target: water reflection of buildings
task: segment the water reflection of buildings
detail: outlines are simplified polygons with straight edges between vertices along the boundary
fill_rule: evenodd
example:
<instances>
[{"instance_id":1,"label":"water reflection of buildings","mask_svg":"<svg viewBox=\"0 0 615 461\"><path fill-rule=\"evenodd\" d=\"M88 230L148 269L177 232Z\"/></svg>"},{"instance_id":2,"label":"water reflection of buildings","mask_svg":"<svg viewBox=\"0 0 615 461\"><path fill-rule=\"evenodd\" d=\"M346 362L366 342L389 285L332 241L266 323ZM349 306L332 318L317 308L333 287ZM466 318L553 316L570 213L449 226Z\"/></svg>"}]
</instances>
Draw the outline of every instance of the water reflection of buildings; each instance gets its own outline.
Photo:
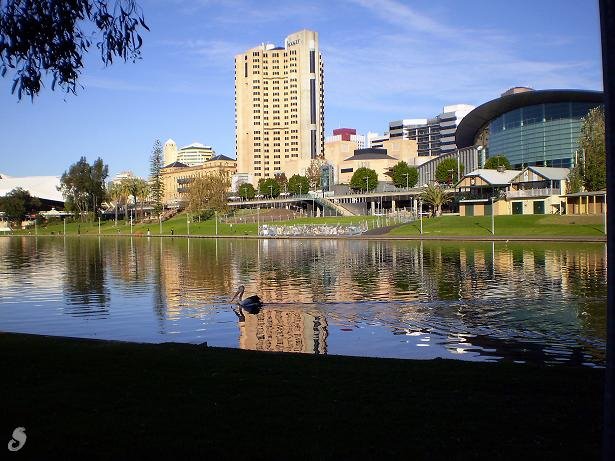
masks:
<instances>
[{"instance_id":1,"label":"water reflection of buildings","mask_svg":"<svg viewBox=\"0 0 615 461\"><path fill-rule=\"evenodd\" d=\"M245 321L239 322L240 332L240 348L264 351L293 352L321 354L327 354L327 340L328 334L327 321L323 314L306 312L296 309L270 307L263 310L256 315L245 315Z\"/></svg>"}]
</instances>

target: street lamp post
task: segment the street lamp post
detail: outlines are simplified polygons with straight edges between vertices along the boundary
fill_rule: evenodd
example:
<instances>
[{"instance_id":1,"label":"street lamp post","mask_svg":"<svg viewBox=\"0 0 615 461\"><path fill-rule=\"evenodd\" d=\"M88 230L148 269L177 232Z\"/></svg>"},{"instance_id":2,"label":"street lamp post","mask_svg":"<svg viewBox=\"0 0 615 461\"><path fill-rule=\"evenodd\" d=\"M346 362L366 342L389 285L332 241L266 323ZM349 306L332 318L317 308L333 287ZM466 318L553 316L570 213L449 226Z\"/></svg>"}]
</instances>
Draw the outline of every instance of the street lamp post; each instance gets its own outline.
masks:
<instances>
[{"instance_id":1,"label":"street lamp post","mask_svg":"<svg viewBox=\"0 0 615 461\"><path fill-rule=\"evenodd\" d=\"M218 234L218 213L216 209L215 214L215 227L216 237Z\"/></svg>"},{"instance_id":2,"label":"street lamp post","mask_svg":"<svg viewBox=\"0 0 615 461\"><path fill-rule=\"evenodd\" d=\"M606 199L607 197L605 192L604 197L603 210L604 228L604 233L606 236L607 232L607 218Z\"/></svg>"},{"instance_id":3,"label":"street lamp post","mask_svg":"<svg viewBox=\"0 0 615 461\"><path fill-rule=\"evenodd\" d=\"M187 212L186 216L187 220L187 233L189 237L190 235L190 224L189 215Z\"/></svg>"},{"instance_id":4,"label":"street lamp post","mask_svg":"<svg viewBox=\"0 0 615 461\"><path fill-rule=\"evenodd\" d=\"M270 189L270 196L272 200L273 198L273 187L270 183L269 187Z\"/></svg>"},{"instance_id":5,"label":"street lamp post","mask_svg":"<svg viewBox=\"0 0 615 461\"><path fill-rule=\"evenodd\" d=\"M133 210L131 210L130 217L130 234L134 233L133 232Z\"/></svg>"},{"instance_id":6,"label":"street lamp post","mask_svg":"<svg viewBox=\"0 0 615 461\"><path fill-rule=\"evenodd\" d=\"M98 233L100 236L101 232L101 218L99 215L98 220Z\"/></svg>"},{"instance_id":7,"label":"street lamp post","mask_svg":"<svg viewBox=\"0 0 615 461\"><path fill-rule=\"evenodd\" d=\"M419 210L420 224L420 233L422 236L423 232L423 224L422 205L422 201L420 198L418 202L419 206Z\"/></svg>"},{"instance_id":8,"label":"street lamp post","mask_svg":"<svg viewBox=\"0 0 615 461\"><path fill-rule=\"evenodd\" d=\"M494 208L494 201L495 197L491 197L491 229L492 235L495 235L494 220L495 211Z\"/></svg>"},{"instance_id":9,"label":"street lamp post","mask_svg":"<svg viewBox=\"0 0 615 461\"><path fill-rule=\"evenodd\" d=\"M406 173L402 175L406 177L406 190L409 190L409 175L410 174Z\"/></svg>"}]
</instances>

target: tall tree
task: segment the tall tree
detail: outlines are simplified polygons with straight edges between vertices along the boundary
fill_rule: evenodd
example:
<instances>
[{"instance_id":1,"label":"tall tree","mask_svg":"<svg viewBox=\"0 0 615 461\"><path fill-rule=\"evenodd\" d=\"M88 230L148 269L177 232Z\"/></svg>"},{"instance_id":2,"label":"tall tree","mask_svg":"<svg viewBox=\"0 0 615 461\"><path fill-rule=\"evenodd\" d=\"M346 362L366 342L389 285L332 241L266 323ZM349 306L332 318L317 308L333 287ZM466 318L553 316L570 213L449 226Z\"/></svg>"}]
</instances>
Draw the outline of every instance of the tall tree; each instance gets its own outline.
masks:
<instances>
[{"instance_id":1,"label":"tall tree","mask_svg":"<svg viewBox=\"0 0 615 461\"><path fill-rule=\"evenodd\" d=\"M18 187L12 190L2 197L0 197L0 211L4 211L9 220L23 220L26 214L36 211L40 206L40 200L36 197L32 197L28 191Z\"/></svg>"},{"instance_id":2,"label":"tall tree","mask_svg":"<svg viewBox=\"0 0 615 461\"><path fill-rule=\"evenodd\" d=\"M454 158L447 158L440 162L436 168L435 177L438 182L442 184L455 184L459 181L458 172L458 161ZM459 163L459 171L461 177L464 173L464 165Z\"/></svg>"},{"instance_id":3,"label":"tall tree","mask_svg":"<svg viewBox=\"0 0 615 461\"><path fill-rule=\"evenodd\" d=\"M327 163L325 159L321 157L317 157L319 158L312 159L310 165L306 171L306 176L309 180L310 186L313 190L320 188L322 166Z\"/></svg>"},{"instance_id":4,"label":"tall tree","mask_svg":"<svg viewBox=\"0 0 615 461\"><path fill-rule=\"evenodd\" d=\"M281 191L282 190L287 190L288 184L288 177L287 179L285 172L280 172L282 173L277 173L274 175L275 179L279 185Z\"/></svg>"},{"instance_id":5,"label":"tall tree","mask_svg":"<svg viewBox=\"0 0 615 461\"><path fill-rule=\"evenodd\" d=\"M293 194L300 194L298 195L306 194L309 190L309 182L308 177L295 174L289 179L288 184L288 191Z\"/></svg>"},{"instance_id":6,"label":"tall tree","mask_svg":"<svg viewBox=\"0 0 615 461\"><path fill-rule=\"evenodd\" d=\"M197 178L189 184L187 194L188 210L194 213L204 214L212 211L225 212L227 209L227 199L226 194L231 184L231 180L227 173L220 172L205 175Z\"/></svg>"},{"instance_id":7,"label":"tall tree","mask_svg":"<svg viewBox=\"0 0 615 461\"><path fill-rule=\"evenodd\" d=\"M115 225L117 225L118 217L118 207L122 204L122 200L124 196L124 191L122 186L120 182L114 182L110 184L108 189L108 193L111 199L114 203L115 215Z\"/></svg>"},{"instance_id":8,"label":"tall tree","mask_svg":"<svg viewBox=\"0 0 615 461\"><path fill-rule=\"evenodd\" d=\"M579 142L579 146L581 150L583 163L582 169L585 189L589 191L596 191L606 189L606 159L605 136L605 128L604 109L600 106L589 111L582 124Z\"/></svg>"},{"instance_id":9,"label":"tall tree","mask_svg":"<svg viewBox=\"0 0 615 461\"><path fill-rule=\"evenodd\" d=\"M444 188L436 185L430 184L423 191L420 196L423 201L424 202L432 205L432 216L440 216L442 212L442 206L448 203L452 200L452 195L446 192Z\"/></svg>"},{"instance_id":10,"label":"tall tree","mask_svg":"<svg viewBox=\"0 0 615 461\"><path fill-rule=\"evenodd\" d=\"M64 172L60 180L60 189L66 201L67 208L78 213L83 220L84 215L91 211L96 211L100 206L106 196L105 181L108 175L108 167L99 157L91 166L87 161L86 157L82 156L79 161L71 165L68 170Z\"/></svg>"},{"instance_id":11,"label":"tall tree","mask_svg":"<svg viewBox=\"0 0 615 461\"><path fill-rule=\"evenodd\" d=\"M129 177L131 178L126 178L121 181L122 186L124 187L128 195L132 197L133 199L134 215L136 220L138 218L137 211L138 211L139 199L147 196L148 185L146 181L141 178L137 177ZM126 207L128 210L128 203Z\"/></svg>"},{"instance_id":12,"label":"tall tree","mask_svg":"<svg viewBox=\"0 0 615 461\"><path fill-rule=\"evenodd\" d=\"M149 30L145 23L141 9L134 0L117 0L113 2L102 0L1 0L0 7L0 75L5 76L9 70L13 77L12 93L16 92L19 99L24 95L34 98L40 91L43 84L43 73L52 77L51 90L57 86L67 93L76 93L79 77L85 62L84 56L89 49L96 34L101 34L95 45L100 51L100 56L105 66L112 64L115 58L135 61L140 58L140 49L142 45L141 28Z\"/></svg>"},{"instance_id":13,"label":"tall tree","mask_svg":"<svg viewBox=\"0 0 615 461\"><path fill-rule=\"evenodd\" d=\"M410 187L414 187L418 181L418 172L417 168L409 166L405 161L400 161L391 168L387 175L391 177L394 185L401 188Z\"/></svg>"},{"instance_id":14,"label":"tall tree","mask_svg":"<svg viewBox=\"0 0 615 461\"><path fill-rule=\"evenodd\" d=\"M267 196L274 198L279 196L280 192L280 185L276 180L272 178L268 178L259 185L259 190L262 195Z\"/></svg>"},{"instance_id":15,"label":"tall tree","mask_svg":"<svg viewBox=\"0 0 615 461\"><path fill-rule=\"evenodd\" d=\"M154 203L154 212L158 217L163 209L164 185L162 178L163 156L162 147L160 141L156 139L150 161L150 184L152 200Z\"/></svg>"},{"instance_id":16,"label":"tall tree","mask_svg":"<svg viewBox=\"0 0 615 461\"><path fill-rule=\"evenodd\" d=\"M92 165L90 169L89 192L92 202L92 207L93 211L98 210L105 199L107 195L106 186L106 179L108 176L108 166L104 164L101 158L97 158Z\"/></svg>"},{"instance_id":17,"label":"tall tree","mask_svg":"<svg viewBox=\"0 0 615 461\"><path fill-rule=\"evenodd\" d=\"M350 187L354 190L361 190L370 191L375 190L378 184L378 177L376 172L372 169L364 167L361 167L355 171L351 179L350 183Z\"/></svg>"},{"instance_id":18,"label":"tall tree","mask_svg":"<svg viewBox=\"0 0 615 461\"><path fill-rule=\"evenodd\" d=\"M510 163L506 156L502 155L494 155L496 156L489 157L486 161L484 165L484 169L491 169L496 170L501 167L507 170L511 169Z\"/></svg>"},{"instance_id":19,"label":"tall tree","mask_svg":"<svg viewBox=\"0 0 615 461\"><path fill-rule=\"evenodd\" d=\"M238 191L238 195L243 198L247 200L248 199L252 199L254 198L256 194L254 186L250 183L243 183L239 186Z\"/></svg>"}]
</instances>

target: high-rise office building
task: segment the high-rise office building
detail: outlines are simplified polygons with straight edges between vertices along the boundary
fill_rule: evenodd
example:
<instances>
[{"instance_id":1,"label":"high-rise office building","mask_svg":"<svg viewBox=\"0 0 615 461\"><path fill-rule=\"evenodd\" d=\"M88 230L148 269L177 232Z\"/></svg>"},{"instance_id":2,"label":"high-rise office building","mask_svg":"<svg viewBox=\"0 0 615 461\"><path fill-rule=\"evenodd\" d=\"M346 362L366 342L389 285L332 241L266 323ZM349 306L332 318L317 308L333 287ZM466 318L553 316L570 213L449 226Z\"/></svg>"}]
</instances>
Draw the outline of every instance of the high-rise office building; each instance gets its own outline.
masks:
<instances>
[{"instance_id":1,"label":"high-rise office building","mask_svg":"<svg viewBox=\"0 0 615 461\"><path fill-rule=\"evenodd\" d=\"M474 106L463 104L444 106L442 113L431 119L408 119L389 122L389 135L390 139L400 138L417 140L418 145L418 156L436 156L452 152L456 149L455 140L456 129L463 117L473 110Z\"/></svg>"},{"instance_id":2,"label":"high-rise office building","mask_svg":"<svg viewBox=\"0 0 615 461\"><path fill-rule=\"evenodd\" d=\"M324 155L324 107L323 66L319 48L317 31L302 30L286 37L283 48L270 44L262 44L235 57L236 149L239 173L248 173L254 183L263 178L273 177L284 172L288 178L294 174L304 174L313 159Z\"/></svg>"}]
</instances>

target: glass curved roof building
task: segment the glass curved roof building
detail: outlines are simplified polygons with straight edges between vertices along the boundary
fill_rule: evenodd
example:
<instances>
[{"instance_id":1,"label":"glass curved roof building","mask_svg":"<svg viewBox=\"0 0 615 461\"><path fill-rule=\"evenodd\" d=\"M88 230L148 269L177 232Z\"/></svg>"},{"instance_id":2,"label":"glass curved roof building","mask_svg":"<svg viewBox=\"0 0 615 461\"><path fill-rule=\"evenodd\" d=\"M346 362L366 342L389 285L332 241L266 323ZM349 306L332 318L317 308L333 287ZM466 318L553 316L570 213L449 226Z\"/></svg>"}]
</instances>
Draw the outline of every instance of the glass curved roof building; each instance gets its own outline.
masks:
<instances>
[{"instance_id":1,"label":"glass curved roof building","mask_svg":"<svg viewBox=\"0 0 615 461\"><path fill-rule=\"evenodd\" d=\"M583 117L593 108L603 104L603 93L598 91L572 90L533 90L525 88L520 91L510 90L497 99L488 102L474 109L459 124L456 134L456 143L459 148L474 146L484 146L487 156L505 155L514 168L533 166L571 167L574 162Z\"/></svg>"}]
</instances>

